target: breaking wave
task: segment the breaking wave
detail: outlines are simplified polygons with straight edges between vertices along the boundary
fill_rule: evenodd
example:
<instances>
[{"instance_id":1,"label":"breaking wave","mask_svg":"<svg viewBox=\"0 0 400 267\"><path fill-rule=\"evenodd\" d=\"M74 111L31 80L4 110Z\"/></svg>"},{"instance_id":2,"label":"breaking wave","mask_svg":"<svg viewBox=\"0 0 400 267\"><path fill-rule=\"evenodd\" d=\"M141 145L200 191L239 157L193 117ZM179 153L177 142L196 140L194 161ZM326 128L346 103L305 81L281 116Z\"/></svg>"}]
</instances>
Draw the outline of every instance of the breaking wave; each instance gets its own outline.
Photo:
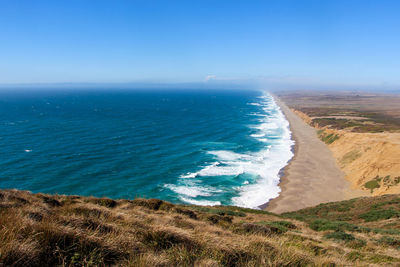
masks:
<instances>
[{"instance_id":1,"label":"breaking wave","mask_svg":"<svg viewBox=\"0 0 400 267\"><path fill-rule=\"evenodd\" d=\"M265 94L260 97L258 102L247 103L260 109L258 112L253 112L248 115L260 117L257 124L248 126L253 130L249 137L255 139L259 142L263 143L262 149L257 151L243 151L239 152L231 150L212 150L204 152L212 157L212 161L195 172L190 172L182 174L177 181L178 185L166 184L163 186L178 194L181 201L198 205L220 205L223 197L228 195L230 199L229 204L245 207L253 208L257 208L261 205L278 196L281 190L279 186L280 176L280 170L285 167L293 156L292 147L295 143L291 138L291 134L288 122L271 95ZM229 188L222 183L218 183L219 179L224 179L225 183L229 182L236 185ZM214 182L214 186L210 186L210 181Z\"/></svg>"}]
</instances>

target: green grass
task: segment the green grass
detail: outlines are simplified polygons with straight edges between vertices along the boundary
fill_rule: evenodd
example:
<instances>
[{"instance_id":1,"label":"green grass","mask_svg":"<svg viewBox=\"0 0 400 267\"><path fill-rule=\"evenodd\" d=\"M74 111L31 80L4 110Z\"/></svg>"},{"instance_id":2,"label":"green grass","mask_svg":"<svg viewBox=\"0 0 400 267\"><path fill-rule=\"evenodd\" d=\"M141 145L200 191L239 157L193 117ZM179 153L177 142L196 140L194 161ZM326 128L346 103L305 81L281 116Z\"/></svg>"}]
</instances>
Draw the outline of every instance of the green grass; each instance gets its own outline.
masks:
<instances>
[{"instance_id":1,"label":"green grass","mask_svg":"<svg viewBox=\"0 0 400 267\"><path fill-rule=\"evenodd\" d=\"M355 203L358 199L353 199L345 201L328 203L323 203L311 208L307 208L299 211L286 213L283 214L284 217L291 218L307 222L310 222L316 219L324 218L324 219L332 221L348 221L352 220L353 215L354 214L350 212L355 208Z\"/></svg>"},{"instance_id":2,"label":"green grass","mask_svg":"<svg viewBox=\"0 0 400 267\"><path fill-rule=\"evenodd\" d=\"M378 240L376 241L380 244L383 244L389 246L399 249L400 249L400 239L398 238L393 237L389 236L383 236Z\"/></svg>"},{"instance_id":3,"label":"green grass","mask_svg":"<svg viewBox=\"0 0 400 267\"><path fill-rule=\"evenodd\" d=\"M309 224L310 228L316 231L328 231L326 230L342 231L346 230L349 231L359 231L363 230L359 226L345 222L337 221L332 221L324 219L318 219L313 221Z\"/></svg>"},{"instance_id":4,"label":"green grass","mask_svg":"<svg viewBox=\"0 0 400 267\"><path fill-rule=\"evenodd\" d=\"M336 231L334 232L328 233L323 236L328 239L333 239L339 241L351 241L355 240L355 237L351 234L349 234L343 231Z\"/></svg>"},{"instance_id":5,"label":"green grass","mask_svg":"<svg viewBox=\"0 0 400 267\"><path fill-rule=\"evenodd\" d=\"M393 176L393 180L390 175L387 175L387 176L383 178L383 184L389 188L392 186L394 186L400 183L400 176L394 177Z\"/></svg>"},{"instance_id":6,"label":"green grass","mask_svg":"<svg viewBox=\"0 0 400 267\"><path fill-rule=\"evenodd\" d=\"M331 144L340 138L340 136L336 134L329 134L327 135L323 132L325 131L319 132L318 130L319 134L318 135L321 140L325 143L327 144Z\"/></svg>"},{"instance_id":7,"label":"green grass","mask_svg":"<svg viewBox=\"0 0 400 267\"><path fill-rule=\"evenodd\" d=\"M391 200L378 203L375 204L371 206L374 209L380 208L381 207L389 205L396 205L400 206L400 198L396 198Z\"/></svg>"},{"instance_id":8,"label":"green grass","mask_svg":"<svg viewBox=\"0 0 400 267\"><path fill-rule=\"evenodd\" d=\"M392 209L394 208L390 208L388 209L383 209L375 210L371 210L365 213L359 215L359 218L363 219L365 222L369 222L388 219L395 217L400 217L400 211L396 210Z\"/></svg>"},{"instance_id":9,"label":"green grass","mask_svg":"<svg viewBox=\"0 0 400 267\"><path fill-rule=\"evenodd\" d=\"M377 228L373 228L369 230L377 234L383 234L396 235L400 235L400 230L398 229L387 229Z\"/></svg>"},{"instance_id":10,"label":"green grass","mask_svg":"<svg viewBox=\"0 0 400 267\"><path fill-rule=\"evenodd\" d=\"M377 179L375 178L371 180L364 184L364 187L371 190L370 191L371 193L375 190L374 189L380 188L380 183L379 185L380 179Z\"/></svg>"},{"instance_id":11,"label":"green grass","mask_svg":"<svg viewBox=\"0 0 400 267\"><path fill-rule=\"evenodd\" d=\"M361 155L362 154L358 151L356 149L345 154L340 161L341 164L348 164L354 161L360 157Z\"/></svg>"}]
</instances>

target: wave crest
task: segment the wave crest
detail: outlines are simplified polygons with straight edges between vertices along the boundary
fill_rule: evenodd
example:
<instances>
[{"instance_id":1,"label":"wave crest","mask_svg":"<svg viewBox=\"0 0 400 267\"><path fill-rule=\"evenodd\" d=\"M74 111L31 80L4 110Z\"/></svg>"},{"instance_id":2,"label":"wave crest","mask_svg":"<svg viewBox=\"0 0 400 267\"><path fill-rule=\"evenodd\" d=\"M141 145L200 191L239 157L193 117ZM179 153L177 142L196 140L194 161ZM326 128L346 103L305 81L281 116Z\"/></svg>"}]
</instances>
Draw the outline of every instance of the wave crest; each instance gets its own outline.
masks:
<instances>
[{"instance_id":1,"label":"wave crest","mask_svg":"<svg viewBox=\"0 0 400 267\"><path fill-rule=\"evenodd\" d=\"M205 152L214 156L215 162L203 167L198 172L192 172L181 175L180 178L185 179L191 178L191 183L184 182L184 185L164 185L168 188L178 194L180 199L185 202L198 205L221 205L220 201L215 200L219 194L223 194L226 190L204 186L201 179L207 177L232 176L234 181L239 175L247 175L253 178L248 177L240 183L240 186L235 187L235 196L231 197L231 204L244 207L255 208L278 196L281 190L278 185L280 180L279 174L281 169L285 166L293 156L292 147L295 143L291 138L291 134L288 122L271 95L266 94L261 97L259 102L249 104L260 108L260 112L253 112L249 114L259 116L259 124L250 126L255 131L249 136L265 144L264 148L257 152L239 153L229 150L214 150Z\"/></svg>"}]
</instances>

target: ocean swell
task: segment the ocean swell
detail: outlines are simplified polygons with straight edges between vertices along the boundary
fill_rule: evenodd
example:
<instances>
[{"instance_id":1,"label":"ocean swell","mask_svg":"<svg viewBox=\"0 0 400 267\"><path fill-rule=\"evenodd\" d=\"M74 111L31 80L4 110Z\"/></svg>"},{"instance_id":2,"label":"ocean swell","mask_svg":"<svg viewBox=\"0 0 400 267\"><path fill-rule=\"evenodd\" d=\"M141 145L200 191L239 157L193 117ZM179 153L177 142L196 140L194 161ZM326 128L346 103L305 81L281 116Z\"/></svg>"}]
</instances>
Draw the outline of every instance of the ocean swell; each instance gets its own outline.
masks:
<instances>
[{"instance_id":1,"label":"ocean swell","mask_svg":"<svg viewBox=\"0 0 400 267\"><path fill-rule=\"evenodd\" d=\"M242 186L239 190L239 196L233 198L231 202L235 205L252 208L256 208L261 205L278 196L281 190L279 186L280 178L279 174L281 169L286 166L293 156L292 147L295 144L291 137L291 132L289 127L289 123L286 119L280 108L276 103L271 95L266 94L261 97L262 110L270 115L260 119L261 124L253 127L259 131L251 136L262 142L268 142L270 145L257 154L259 160L254 163L254 169L257 169L258 178L256 183L250 185Z\"/></svg>"},{"instance_id":2,"label":"ocean swell","mask_svg":"<svg viewBox=\"0 0 400 267\"><path fill-rule=\"evenodd\" d=\"M259 97L257 102L252 102L247 104L259 108L259 111L250 113L251 116L257 116L257 124L248 126L253 130L249 137L255 139L259 142L263 143L262 149L257 151L251 151L239 153L231 150L212 150L204 152L212 157L213 161L201 167L199 171L184 173L179 177L176 185L170 184L165 184L164 187L176 193L181 201L192 204L201 205L220 205L223 198L229 197L228 204L251 208L257 208L261 205L278 196L281 190L279 186L280 179L279 175L280 171L290 160L293 156L292 147L295 143L291 138L291 134L288 122L271 95L265 93ZM223 186L218 184L218 179L223 179L238 183L230 188L225 185ZM215 182L213 186L210 185L210 180Z\"/></svg>"}]
</instances>

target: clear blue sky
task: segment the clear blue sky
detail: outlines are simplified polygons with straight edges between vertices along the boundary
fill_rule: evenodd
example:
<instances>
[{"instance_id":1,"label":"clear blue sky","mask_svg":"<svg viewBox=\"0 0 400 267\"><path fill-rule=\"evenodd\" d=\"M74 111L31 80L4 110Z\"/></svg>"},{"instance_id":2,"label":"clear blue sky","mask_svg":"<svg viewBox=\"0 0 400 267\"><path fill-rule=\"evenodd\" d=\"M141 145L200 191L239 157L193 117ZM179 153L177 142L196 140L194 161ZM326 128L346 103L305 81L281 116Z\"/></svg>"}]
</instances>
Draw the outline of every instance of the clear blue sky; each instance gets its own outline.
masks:
<instances>
[{"instance_id":1,"label":"clear blue sky","mask_svg":"<svg viewBox=\"0 0 400 267\"><path fill-rule=\"evenodd\" d=\"M131 82L138 81L193 82L204 81L207 77L217 79L260 79L298 82L373 84L400 84L400 1L336 0L294 1L274 0L257 1L247 0L174 1L170 0L114 1L87 0L49 1L32 1L5 0L0 2L0 83L73 82Z\"/></svg>"}]
</instances>

